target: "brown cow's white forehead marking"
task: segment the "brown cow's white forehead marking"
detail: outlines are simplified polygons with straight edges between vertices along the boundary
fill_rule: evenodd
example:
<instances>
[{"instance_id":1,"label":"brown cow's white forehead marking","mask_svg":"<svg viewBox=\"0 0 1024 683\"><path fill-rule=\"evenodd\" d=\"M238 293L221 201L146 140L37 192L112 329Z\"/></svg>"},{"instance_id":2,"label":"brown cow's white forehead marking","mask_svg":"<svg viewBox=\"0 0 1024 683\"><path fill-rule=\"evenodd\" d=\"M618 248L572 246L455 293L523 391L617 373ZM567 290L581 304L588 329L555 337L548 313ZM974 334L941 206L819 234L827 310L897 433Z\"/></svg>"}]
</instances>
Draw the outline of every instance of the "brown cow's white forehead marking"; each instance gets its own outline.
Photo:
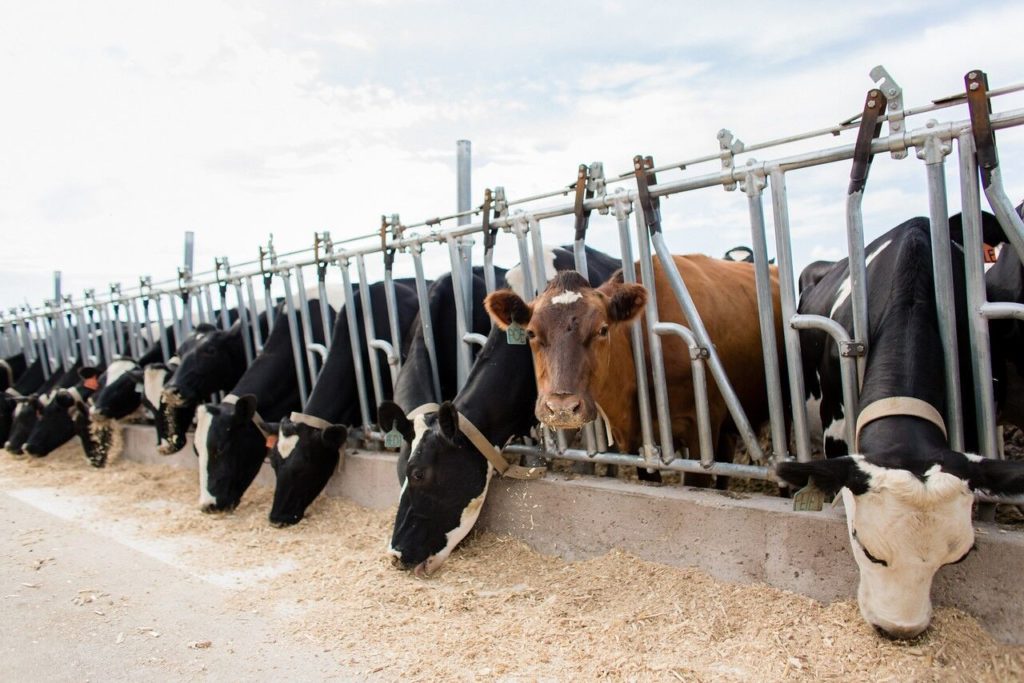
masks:
<instances>
[{"instance_id":1,"label":"brown cow's white forehead marking","mask_svg":"<svg viewBox=\"0 0 1024 683\"><path fill-rule=\"evenodd\" d=\"M576 291L567 290L553 297L549 300L551 304L562 305L568 305L576 302L583 298L582 294Z\"/></svg>"}]
</instances>

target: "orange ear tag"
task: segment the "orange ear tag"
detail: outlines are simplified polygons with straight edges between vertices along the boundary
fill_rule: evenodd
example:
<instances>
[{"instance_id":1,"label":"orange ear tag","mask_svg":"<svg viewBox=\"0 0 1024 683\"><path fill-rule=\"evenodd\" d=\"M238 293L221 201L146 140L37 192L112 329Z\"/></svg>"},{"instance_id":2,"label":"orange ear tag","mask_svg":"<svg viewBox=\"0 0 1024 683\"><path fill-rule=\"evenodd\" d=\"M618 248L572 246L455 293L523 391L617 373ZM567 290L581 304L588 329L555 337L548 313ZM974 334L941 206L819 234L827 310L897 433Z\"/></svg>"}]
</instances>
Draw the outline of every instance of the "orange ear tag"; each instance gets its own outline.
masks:
<instances>
[{"instance_id":1,"label":"orange ear tag","mask_svg":"<svg viewBox=\"0 0 1024 683\"><path fill-rule=\"evenodd\" d=\"M278 434L271 434L266 437L266 447L268 450L273 448L276 446L278 439Z\"/></svg>"},{"instance_id":2,"label":"orange ear tag","mask_svg":"<svg viewBox=\"0 0 1024 683\"><path fill-rule=\"evenodd\" d=\"M99 382L97 377L93 376L84 380L83 384L84 388L88 389L92 391L97 391L99 388Z\"/></svg>"},{"instance_id":3,"label":"orange ear tag","mask_svg":"<svg viewBox=\"0 0 1024 683\"><path fill-rule=\"evenodd\" d=\"M982 248L984 259L984 263L989 264L994 264L997 260L997 254L995 248L992 246L984 243Z\"/></svg>"}]
</instances>

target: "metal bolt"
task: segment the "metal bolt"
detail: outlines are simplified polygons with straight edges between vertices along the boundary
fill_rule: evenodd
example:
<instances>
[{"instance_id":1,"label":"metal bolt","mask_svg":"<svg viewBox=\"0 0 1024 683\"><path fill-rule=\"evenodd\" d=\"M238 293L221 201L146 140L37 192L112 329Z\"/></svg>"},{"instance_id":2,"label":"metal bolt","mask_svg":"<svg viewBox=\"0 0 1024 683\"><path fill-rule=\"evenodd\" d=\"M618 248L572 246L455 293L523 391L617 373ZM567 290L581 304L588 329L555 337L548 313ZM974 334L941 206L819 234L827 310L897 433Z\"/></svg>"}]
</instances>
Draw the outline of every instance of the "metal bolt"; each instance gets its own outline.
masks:
<instances>
[{"instance_id":1,"label":"metal bolt","mask_svg":"<svg viewBox=\"0 0 1024 683\"><path fill-rule=\"evenodd\" d=\"M978 77L976 76L978 75L976 71L970 71L967 78L972 80Z\"/></svg>"},{"instance_id":2,"label":"metal bolt","mask_svg":"<svg viewBox=\"0 0 1024 683\"><path fill-rule=\"evenodd\" d=\"M876 106L876 102L874 99L867 101L867 106L872 108Z\"/></svg>"},{"instance_id":3,"label":"metal bolt","mask_svg":"<svg viewBox=\"0 0 1024 683\"><path fill-rule=\"evenodd\" d=\"M970 83L969 89L973 91L978 90L980 86L980 85L977 81Z\"/></svg>"},{"instance_id":4,"label":"metal bolt","mask_svg":"<svg viewBox=\"0 0 1024 683\"><path fill-rule=\"evenodd\" d=\"M887 90L887 94L890 96L894 96L898 93L895 87L891 87Z\"/></svg>"}]
</instances>

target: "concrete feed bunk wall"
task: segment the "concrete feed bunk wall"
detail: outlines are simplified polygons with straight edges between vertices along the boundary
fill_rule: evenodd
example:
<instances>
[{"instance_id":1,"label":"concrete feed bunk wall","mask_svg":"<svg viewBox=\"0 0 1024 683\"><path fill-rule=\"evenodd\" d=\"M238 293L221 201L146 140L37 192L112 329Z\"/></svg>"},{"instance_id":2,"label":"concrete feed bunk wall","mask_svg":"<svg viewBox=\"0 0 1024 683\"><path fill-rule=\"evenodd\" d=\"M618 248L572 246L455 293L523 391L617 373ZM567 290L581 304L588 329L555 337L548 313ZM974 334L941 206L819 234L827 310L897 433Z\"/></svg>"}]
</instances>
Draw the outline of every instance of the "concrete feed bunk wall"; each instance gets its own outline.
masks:
<instances>
[{"instance_id":1,"label":"concrete feed bunk wall","mask_svg":"<svg viewBox=\"0 0 1024 683\"><path fill-rule=\"evenodd\" d=\"M825 601L855 596L858 572L849 548L843 509L830 507L818 513L793 513L790 501L758 495L745 496L675 487L657 487L590 477L571 479L553 475L534 482L494 479L477 527L520 538L536 549L572 560L595 556L617 547L647 560L678 566L697 567L720 579L748 583L758 581ZM956 607L977 617L999 640L1024 644L1024 583L1018 579L1024 563L1024 534L1006 532L994 525L977 523L977 551L961 564L940 569L932 593L936 604ZM351 450L326 489L327 495L347 497L364 506L379 509L397 505L399 490L395 469L396 456L386 453ZM185 450L171 456L157 455L152 427L132 426L125 427L125 459L196 469L190 438ZM255 483L273 487L274 474L265 463Z\"/></svg>"}]
</instances>

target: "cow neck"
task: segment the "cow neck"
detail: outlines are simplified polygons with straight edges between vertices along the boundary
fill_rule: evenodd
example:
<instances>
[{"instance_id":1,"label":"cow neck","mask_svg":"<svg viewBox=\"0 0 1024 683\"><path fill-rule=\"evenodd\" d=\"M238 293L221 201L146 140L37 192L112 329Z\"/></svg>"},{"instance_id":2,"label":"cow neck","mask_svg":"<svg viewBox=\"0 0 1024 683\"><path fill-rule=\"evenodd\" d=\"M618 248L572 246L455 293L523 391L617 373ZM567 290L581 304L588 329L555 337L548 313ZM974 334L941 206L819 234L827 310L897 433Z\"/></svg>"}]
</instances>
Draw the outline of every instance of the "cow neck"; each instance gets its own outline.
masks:
<instances>
[{"instance_id":1,"label":"cow neck","mask_svg":"<svg viewBox=\"0 0 1024 683\"><path fill-rule=\"evenodd\" d=\"M340 423L354 412L358 413L358 398L348 321L343 309L334 328L330 350L317 382L301 413L324 420L329 423ZM369 380L369 367L364 354L364 367L365 377ZM372 389L368 387L368 392L372 397ZM362 335L360 341L362 346Z\"/></svg>"},{"instance_id":2,"label":"cow neck","mask_svg":"<svg viewBox=\"0 0 1024 683\"><path fill-rule=\"evenodd\" d=\"M257 410L265 417L273 421L278 420L300 406L293 358L290 343L286 346L274 348L266 347L236 384L231 393L237 396L252 394L257 397Z\"/></svg>"},{"instance_id":3,"label":"cow neck","mask_svg":"<svg viewBox=\"0 0 1024 683\"><path fill-rule=\"evenodd\" d=\"M630 329L630 324L613 326L610 335L610 357L604 380L594 388L593 397L604 413L614 440L622 452L633 452L636 446L632 441L635 434L639 431L637 427L637 385Z\"/></svg>"},{"instance_id":4,"label":"cow neck","mask_svg":"<svg viewBox=\"0 0 1024 683\"><path fill-rule=\"evenodd\" d=\"M412 343L411 351L407 359L403 364L395 387L393 400L406 414L419 406L437 400L433 393L433 385L432 370L426 348L422 340L422 335L418 332ZM439 366L439 374L444 370Z\"/></svg>"},{"instance_id":5,"label":"cow neck","mask_svg":"<svg viewBox=\"0 0 1024 683\"><path fill-rule=\"evenodd\" d=\"M513 436L525 435L535 422L532 417L537 395L531 355L528 346L510 346L502 340L490 339L474 365L466 384L453 402L459 413L463 415L486 437L489 442L501 447Z\"/></svg>"}]
</instances>

